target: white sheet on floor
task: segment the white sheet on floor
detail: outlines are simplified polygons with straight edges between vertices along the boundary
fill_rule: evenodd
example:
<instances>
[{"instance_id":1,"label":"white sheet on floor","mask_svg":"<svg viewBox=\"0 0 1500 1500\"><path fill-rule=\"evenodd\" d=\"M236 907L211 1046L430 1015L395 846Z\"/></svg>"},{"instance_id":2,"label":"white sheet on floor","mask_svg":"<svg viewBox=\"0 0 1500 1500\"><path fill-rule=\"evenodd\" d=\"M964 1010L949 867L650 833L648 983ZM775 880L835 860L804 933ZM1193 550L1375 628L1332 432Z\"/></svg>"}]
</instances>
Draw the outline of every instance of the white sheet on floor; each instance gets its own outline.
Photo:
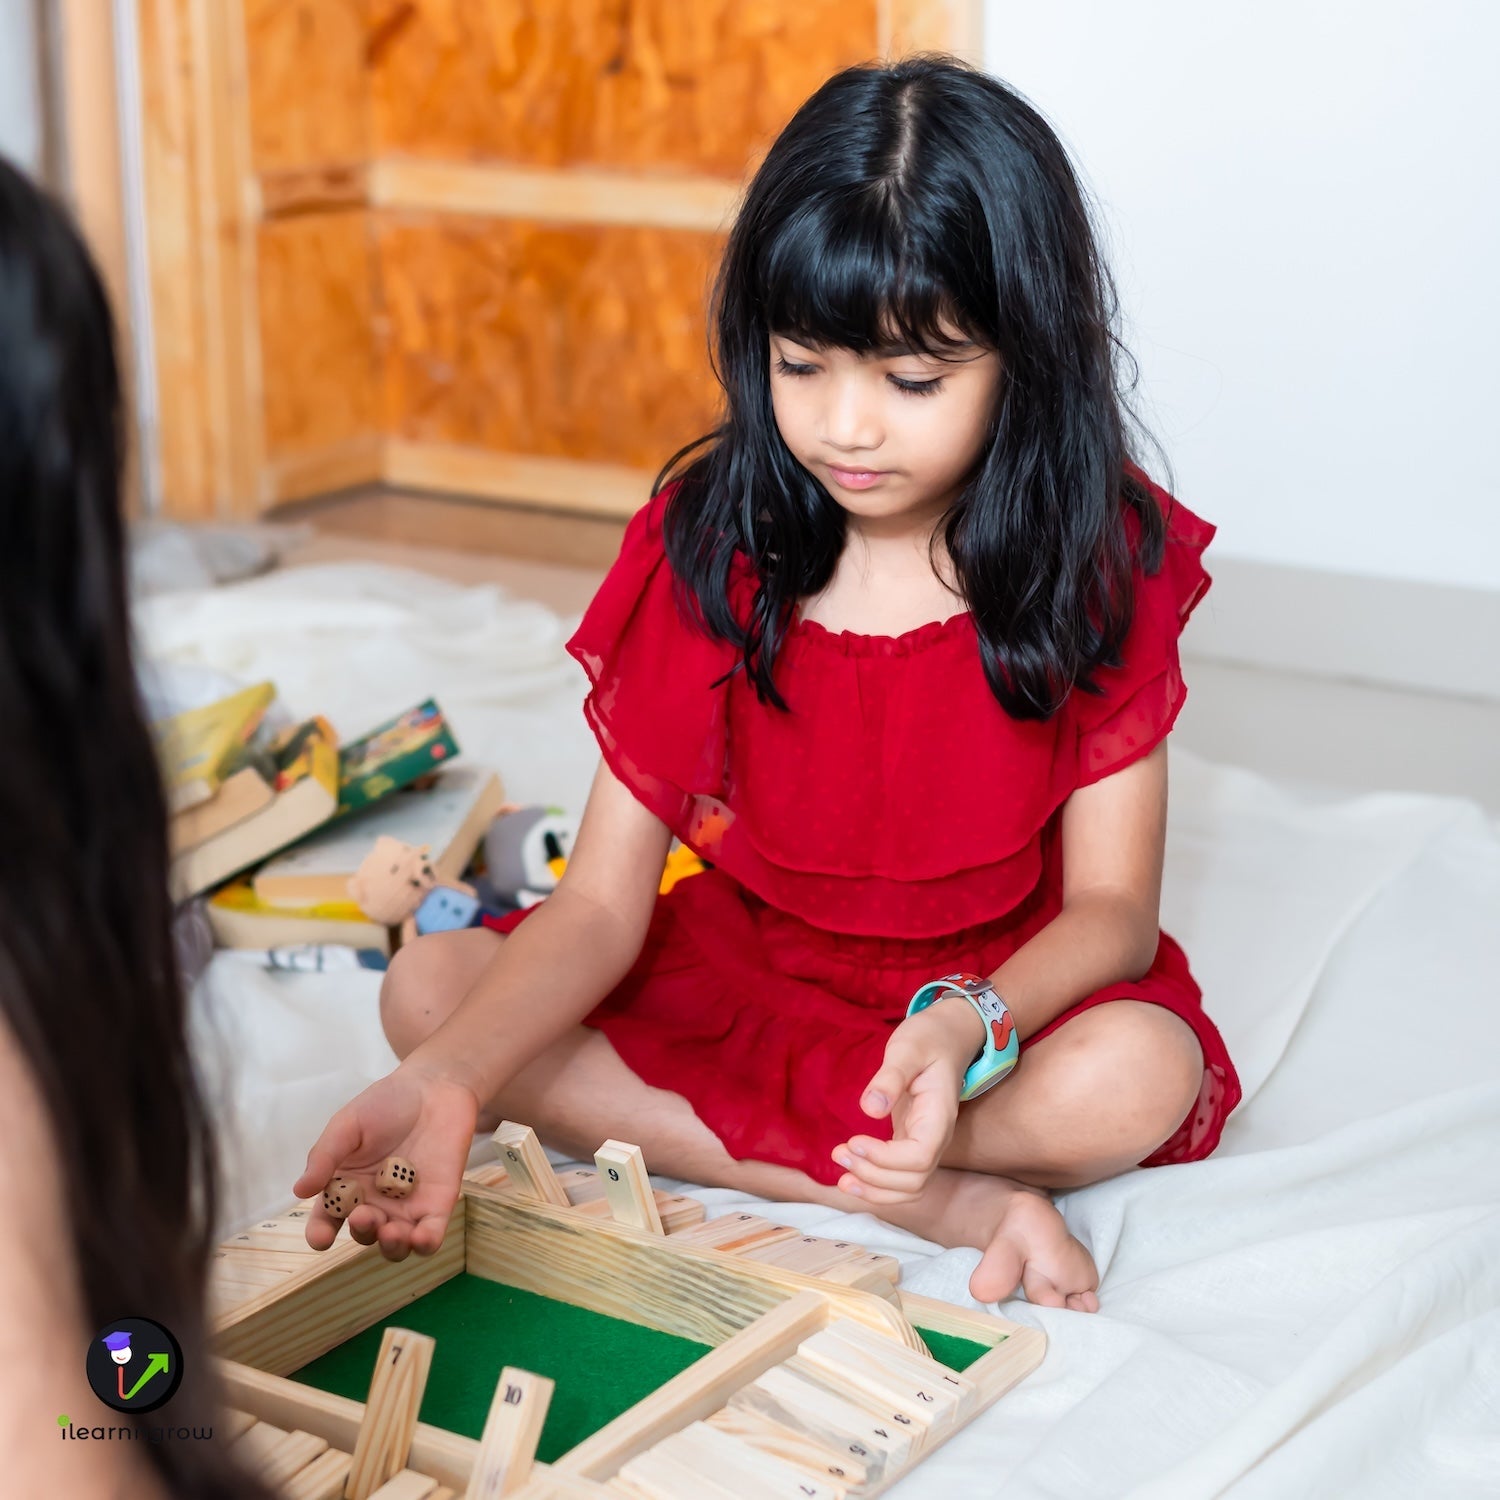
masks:
<instances>
[{"instance_id":1,"label":"white sheet on floor","mask_svg":"<svg viewBox=\"0 0 1500 1500\"><path fill-rule=\"evenodd\" d=\"M1217 1156L1203 1163L1127 1174L1061 1199L1066 1218L1100 1263L1103 1312L1093 1317L1006 1302L1003 1315L1045 1327L1051 1344L1042 1367L893 1491L894 1496L1094 1497L1495 1496L1500 1486L1500 830L1468 802L1393 793L1327 803L1175 751L1162 925L1182 942L1240 1068L1248 1095ZM450 713L467 756L497 765L514 796L580 809L597 757L579 710L583 678L561 650L570 623L492 588L462 588L417 574L364 565L292 570L221 590L145 600L138 628L165 681L180 667L275 679L293 713L325 712L349 735L433 692ZM280 1206L329 1112L393 1064L376 1016L378 975L270 975L221 957L194 991L195 1032L227 1143L226 1228ZM977 1251L945 1251L872 1219L805 1205L776 1205L777 1219L898 1254L908 1288L962 1303ZM715 1214L759 1201L710 1188L697 1191Z\"/></svg>"}]
</instances>

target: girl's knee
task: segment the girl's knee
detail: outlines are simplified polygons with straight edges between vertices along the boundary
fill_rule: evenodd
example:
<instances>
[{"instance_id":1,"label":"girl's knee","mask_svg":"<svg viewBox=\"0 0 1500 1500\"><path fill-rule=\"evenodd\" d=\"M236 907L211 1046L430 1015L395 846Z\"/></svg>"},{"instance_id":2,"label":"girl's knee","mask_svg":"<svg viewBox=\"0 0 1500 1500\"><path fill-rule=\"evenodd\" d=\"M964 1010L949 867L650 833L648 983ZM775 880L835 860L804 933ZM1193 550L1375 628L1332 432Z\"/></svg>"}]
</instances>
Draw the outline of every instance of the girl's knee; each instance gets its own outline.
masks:
<instances>
[{"instance_id":1,"label":"girl's knee","mask_svg":"<svg viewBox=\"0 0 1500 1500\"><path fill-rule=\"evenodd\" d=\"M473 929L461 932L426 935L404 945L391 958L380 992L380 1017L385 1036L398 1057L403 1059L440 1026L457 1006L504 938L487 930Z\"/></svg>"},{"instance_id":2,"label":"girl's knee","mask_svg":"<svg viewBox=\"0 0 1500 1500\"><path fill-rule=\"evenodd\" d=\"M1127 1151L1138 1145L1143 1158L1175 1132L1197 1099L1202 1084L1203 1058L1199 1044L1189 1024L1166 1008L1143 1001L1119 1001L1095 1007L1054 1035L1059 1039L1078 1025L1064 1059L1069 1088L1081 1105L1096 1111L1101 1100L1109 1100Z\"/></svg>"}]
</instances>

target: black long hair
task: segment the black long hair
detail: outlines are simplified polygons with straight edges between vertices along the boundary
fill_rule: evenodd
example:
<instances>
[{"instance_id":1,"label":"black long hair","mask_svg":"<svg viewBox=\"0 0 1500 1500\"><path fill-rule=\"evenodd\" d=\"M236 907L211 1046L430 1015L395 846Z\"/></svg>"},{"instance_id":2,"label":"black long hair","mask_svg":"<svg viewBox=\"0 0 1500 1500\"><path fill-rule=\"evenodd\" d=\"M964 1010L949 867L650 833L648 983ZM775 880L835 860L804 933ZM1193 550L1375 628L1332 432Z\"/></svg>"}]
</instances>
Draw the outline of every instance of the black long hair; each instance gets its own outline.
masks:
<instances>
[{"instance_id":1,"label":"black long hair","mask_svg":"<svg viewBox=\"0 0 1500 1500\"><path fill-rule=\"evenodd\" d=\"M942 522L942 532L976 628L988 683L1008 714L1020 719L1046 719L1074 688L1099 693L1093 669L1115 665L1133 614L1132 562L1123 506L1140 517L1138 556L1147 573L1161 566L1165 520L1129 456L1126 421L1140 427L1125 400L1138 371L1115 331L1118 298L1092 229L1086 200L1061 144L1040 113L1004 83L949 57L921 54L888 66L857 66L833 76L801 107L771 148L748 188L721 262L713 296L711 355L726 401L722 425L669 459L652 493L678 479L664 515L664 544L686 606L710 633L735 644L760 700L786 708L773 680L774 662L798 600L826 586L845 541L845 514L786 448L774 419L770 390L768 335L788 334L801 343L869 353L899 338L923 353L943 354L946 322L1001 358L1002 374L987 447ZM736 617L727 589L735 551L748 555L759 583L747 620Z\"/></svg>"},{"instance_id":2,"label":"black long hair","mask_svg":"<svg viewBox=\"0 0 1500 1500\"><path fill-rule=\"evenodd\" d=\"M205 1289L216 1203L215 1168L207 1116L185 1035L185 1003L171 938L165 799L132 664L120 495L122 440L120 389L107 301L93 264L64 212L0 159L0 1007L45 1104L62 1171L60 1187L90 1333L123 1316L147 1316L168 1326L183 1348L185 1379L159 1419L172 1426L212 1426L220 1397L209 1361ZM269 1491L231 1465L222 1443L184 1440L143 1444L170 1493L227 1500L269 1500Z\"/></svg>"}]
</instances>

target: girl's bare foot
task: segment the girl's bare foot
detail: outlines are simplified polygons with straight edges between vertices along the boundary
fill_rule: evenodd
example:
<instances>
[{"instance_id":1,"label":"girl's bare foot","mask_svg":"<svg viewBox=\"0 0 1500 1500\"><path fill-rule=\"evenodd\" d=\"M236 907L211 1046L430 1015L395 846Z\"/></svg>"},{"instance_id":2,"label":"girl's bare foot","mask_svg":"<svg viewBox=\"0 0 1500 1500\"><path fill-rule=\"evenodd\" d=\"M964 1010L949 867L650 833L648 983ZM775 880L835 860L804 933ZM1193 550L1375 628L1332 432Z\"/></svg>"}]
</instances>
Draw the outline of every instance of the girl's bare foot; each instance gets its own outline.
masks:
<instances>
[{"instance_id":1,"label":"girl's bare foot","mask_svg":"<svg viewBox=\"0 0 1500 1500\"><path fill-rule=\"evenodd\" d=\"M974 1247L984 1252L968 1284L971 1294L980 1302L993 1302L1013 1295L1019 1286L1032 1304L1091 1312L1099 1309L1097 1270L1087 1250L1070 1232L1045 1191L989 1174L939 1168L922 1195L911 1203L873 1208L880 1217L950 1247Z\"/></svg>"}]
</instances>

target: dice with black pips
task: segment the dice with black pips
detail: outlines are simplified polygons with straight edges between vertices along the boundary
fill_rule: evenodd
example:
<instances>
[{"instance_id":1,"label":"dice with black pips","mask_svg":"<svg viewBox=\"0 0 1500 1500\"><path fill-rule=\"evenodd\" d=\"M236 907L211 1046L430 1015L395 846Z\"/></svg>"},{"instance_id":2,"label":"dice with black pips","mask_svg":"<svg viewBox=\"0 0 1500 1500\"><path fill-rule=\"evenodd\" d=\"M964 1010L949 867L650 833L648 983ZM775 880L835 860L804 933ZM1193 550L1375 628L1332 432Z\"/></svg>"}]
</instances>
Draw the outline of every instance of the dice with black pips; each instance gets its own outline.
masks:
<instances>
[{"instance_id":1,"label":"dice with black pips","mask_svg":"<svg viewBox=\"0 0 1500 1500\"><path fill-rule=\"evenodd\" d=\"M335 1177L328 1184L323 1193L323 1206L330 1217L343 1221L363 1200L363 1194L357 1182L351 1178Z\"/></svg>"},{"instance_id":2,"label":"dice with black pips","mask_svg":"<svg viewBox=\"0 0 1500 1500\"><path fill-rule=\"evenodd\" d=\"M412 1193L416 1184L416 1174L414 1166L406 1159L393 1156L385 1160L376 1177L376 1189L384 1196L403 1200Z\"/></svg>"}]
</instances>

